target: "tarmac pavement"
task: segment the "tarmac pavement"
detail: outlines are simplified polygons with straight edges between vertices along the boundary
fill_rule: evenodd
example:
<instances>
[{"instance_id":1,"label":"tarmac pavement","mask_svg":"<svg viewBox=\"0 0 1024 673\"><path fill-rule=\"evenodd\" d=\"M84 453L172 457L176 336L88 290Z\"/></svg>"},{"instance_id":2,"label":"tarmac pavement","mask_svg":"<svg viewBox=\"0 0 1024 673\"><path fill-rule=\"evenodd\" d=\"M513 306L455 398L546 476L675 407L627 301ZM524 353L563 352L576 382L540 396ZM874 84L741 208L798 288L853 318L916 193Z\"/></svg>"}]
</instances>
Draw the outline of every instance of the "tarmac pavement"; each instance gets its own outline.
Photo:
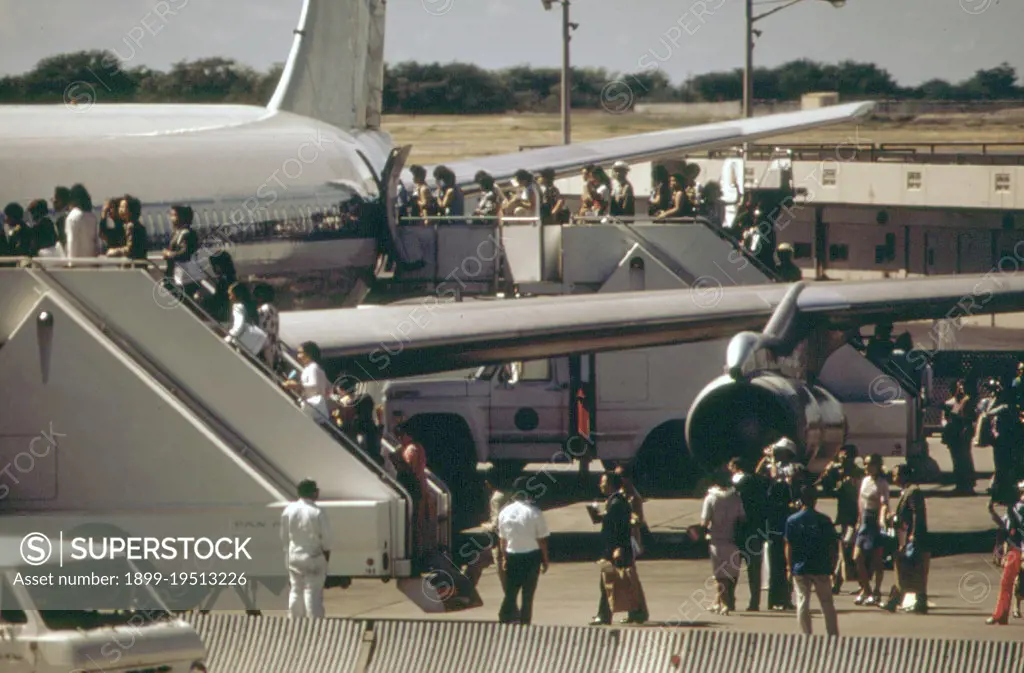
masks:
<instances>
[{"instance_id":1,"label":"tarmac pavement","mask_svg":"<svg viewBox=\"0 0 1024 673\"><path fill-rule=\"evenodd\" d=\"M987 513L986 480L978 480L979 496L951 497L951 486L926 486L930 529L936 533L937 557L932 559L928 599L933 606L928 615L891 614L879 609L854 606L853 586L844 586L844 594L835 597L842 635L958 638L1003 640L1024 638L1024 620L1011 619L1009 627L988 626L984 623L994 607L1001 571L991 563L995 528ZM700 499L649 499L645 504L645 513L658 544L637 563L652 617L648 624L621 628L706 628L752 632L786 633L799 631L794 612L765 612L766 598L762 596L762 613L743 613L749 596L743 574L736 595L740 611L724 617L704 610L714 597L708 558L690 558L700 549L690 541L685 529L698 522ZM598 598L598 572L592 560L579 560L580 552L593 547L597 534L584 509L585 501L547 509L545 515L552 533L552 566L540 581L534 608L534 624L583 625L595 614ZM486 569L478 587L484 606L466 611L436 615L425 615L392 584L360 579L347 589L331 589L326 592L327 616L389 619L495 620L502 593L494 568ZM975 448L976 468L983 474L991 471L991 450ZM951 467L947 451L937 440L930 441L931 452L945 471ZM812 599L815 632L824 632L816 600ZM834 500L822 500L820 510L833 516ZM887 570L882 591L887 592L895 577ZM559 556L575 559L559 563Z\"/></svg>"}]
</instances>

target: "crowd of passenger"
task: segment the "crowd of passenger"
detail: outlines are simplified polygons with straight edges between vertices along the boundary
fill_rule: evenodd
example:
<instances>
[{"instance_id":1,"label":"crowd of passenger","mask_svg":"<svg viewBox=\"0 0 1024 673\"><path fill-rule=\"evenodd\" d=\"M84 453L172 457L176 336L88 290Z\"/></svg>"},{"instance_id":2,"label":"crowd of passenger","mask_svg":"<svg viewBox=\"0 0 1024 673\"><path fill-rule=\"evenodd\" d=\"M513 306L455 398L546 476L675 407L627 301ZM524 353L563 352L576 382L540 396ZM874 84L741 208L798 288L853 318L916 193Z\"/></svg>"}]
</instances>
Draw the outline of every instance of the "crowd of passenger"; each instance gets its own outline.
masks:
<instances>
[{"instance_id":1,"label":"crowd of passenger","mask_svg":"<svg viewBox=\"0 0 1024 673\"><path fill-rule=\"evenodd\" d=\"M708 543L715 597L706 610L726 617L737 609L737 586L745 566L749 613L761 611L763 566L768 563L767 610L795 613L800 632L812 634L810 599L816 593L828 635L839 635L837 599L851 583L854 606L921 615L929 613L929 572L934 543L928 527L927 502L910 465L903 462L887 472L882 457L874 453L860 460L856 445L843 445L836 458L819 474L812 474L797 460L797 445L785 436L768 447L756 466L734 457L714 478L702 505L700 525L691 532ZM464 573L475 585L486 567L494 565L505 596L497 614L500 622L528 624L532 622L533 600L543 573L547 572L549 529L526 477L520 477L507 489L491 484L490 519L484 526L494 542L487 552L465 563ZM622 624L643 624L650 616L635 560L643 554L646 530L642 498L622 467L602 475L600 486L604 502L586 506L593 522L600 525L603 551L599 564L598 608L591 625L610 625L614 613L623 613ZM993 496L988 509L1000 530L995 556L1004 573L989 625L1007 624L1011 611L1020 618L1024 591L1021 555L1024 550L1024 480ZM817 510L818 499L826 494L837 499L835 520ZM884 588L887 567L895 573L887 592Z\"/></svg>"},{"instance_id":2,"label":"crowd of passenger","mask_svg":"<svg viewBox=\"0 0 1024 673\"><path fill-rule=\"evenodd\" d=\"M582 188L578 207L574 212L555 184L555 169L547 168L534 174L526 170L516 171L509 189L502 188L490 173L478 170L473 181L481 188L477 205L470 213L466 213L465 198L454 173L446 165L437 166L432 173L437 187L431 189L427 183L427 170L418 164L410 167L413 183L411 192L400 182L396 204L398 215L405 224L430 224L439 220L449 224L489 224L500 218L508 222L512 218L535 218L545 225L580 224L630 220L638 216L636 191L629 177L630 167L625 161L615 161L609 173L601 166L592 163L581 169ZM656 222L675 222L702 216L734 239L736 244L784 282L802 281L802 272L794 261L794 249L787 243L776 245L776 225L771 219L779 214L766 212L770 204L762 204L756 194L748 194L738 206L735 220L727 227L720 185L716 180L698 184L701 167L687 162L680 171L672 174L661 164L652 167L652 186L647 204L647 217Z\"/></svg>"},{"instance_id":3,"label":"crowd of passenger","mask_svg":"<svg viewBox=\"0 0 1024 673\"><path fill-rule=\"evenodd\" d=\"M95 212L91 196L83 185L77 184L69 188L62 186L56 188L52 198L52 210L44 199L33 199L26 209L16 202L8 203L3 210L5 226L0 236L0 256L63 258L81 260L102 256L145 261L148 248L147 231L140 221L142 209L141 200L129 194L107 200L98 218Z\"/></svg>"},{"instance_id":4,"label":"crowd of passenger","mask_svg":"<svg viewBox=\"0 0 1024 673\"><path fill-rule=\"evenodd\" d=\"M436 187L432 190L427 183L427 170L421 165L410 166L413 183L411 192L400 182L397 200L398 215L407 222L429 224L432 218L441 218L450 223L488 223L499 217L538 218L544 224L567 224L571 222L600 221L604 218L632 218L637 216L635 189L628 176L630 168L626 162L618 161L611 166L612 177L602 166L590 164L580 170L583 184L579 208L573 213L555 184L556 171L549 167L535 173L522 169L516 172L508 188L502 188L487 171L478 171L473 178L481 192L477 205L470 214L466 212L465 197L452 170L443 164L434 168L433 175ZM687 164L682 172L670 176L665 166L655 166L652 174L654 181L649 200L648 216L658 221L717 214L720 192L716 182L709 182L701 188L696 181L701 169L695 164Z\"/></svg>"}]
</instances>

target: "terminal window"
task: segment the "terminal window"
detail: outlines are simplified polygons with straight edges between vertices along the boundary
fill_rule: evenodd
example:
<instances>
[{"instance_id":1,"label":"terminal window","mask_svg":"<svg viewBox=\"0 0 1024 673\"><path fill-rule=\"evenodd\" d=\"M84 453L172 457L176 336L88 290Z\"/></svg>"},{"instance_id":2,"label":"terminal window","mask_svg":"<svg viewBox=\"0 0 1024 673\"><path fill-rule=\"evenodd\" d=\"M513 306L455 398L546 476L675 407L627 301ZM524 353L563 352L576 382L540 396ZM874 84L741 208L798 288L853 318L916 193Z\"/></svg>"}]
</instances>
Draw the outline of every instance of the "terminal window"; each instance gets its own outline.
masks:
<instances>
[{"instance_id":1,"label":"terminal window","mask_svg":"<svg viewBox=\"0 0 1024 673\"><path fill-rule=\"evenodd\" d=\"M848 246L844 244L832 244L829 249L829 255L830 261L848 261Z\"/></svg>"},{"instance_id":2,"label":"terminal window","mask_svg":"<svg viewBox=\"0 0 1024 673\"><path fill-rule=\"evenodd\" d=\"M911 171L907 173L907 190L918 190L922 188L923 178L921 171Z\"/></svg>"},{"instance_id":3,"label":"terminal window","mask_svg":"<svg viewBox=\"0 0 1024 673\"><path fill-rule=\"evenodd\" d=\"M1008 173L997 173L995 176L995 183L994 188L996 192L1011 192L1011 175Z\"/></svg>"},{"instance_id":4,"label":"terminal window","mask_svg":"<svg viewBox=\"0 0 1024 673\"><path fill-rule=\"evenodd\" d=\"M822 186L835 186L837 183L837 170L833 168L828 169L824 169L822 176Z\"/></svg>"},{"instance_id":5,"label":"terminal window","mask_svg":"<svg viewBox=\"0 0 1024 673\"><path fill-rule=\"evenodd\" d=\"M794 259L809 258L812 256L812 244L804 242L796 242L793 244L794 252Z\"/></svg>"}]
</instances>

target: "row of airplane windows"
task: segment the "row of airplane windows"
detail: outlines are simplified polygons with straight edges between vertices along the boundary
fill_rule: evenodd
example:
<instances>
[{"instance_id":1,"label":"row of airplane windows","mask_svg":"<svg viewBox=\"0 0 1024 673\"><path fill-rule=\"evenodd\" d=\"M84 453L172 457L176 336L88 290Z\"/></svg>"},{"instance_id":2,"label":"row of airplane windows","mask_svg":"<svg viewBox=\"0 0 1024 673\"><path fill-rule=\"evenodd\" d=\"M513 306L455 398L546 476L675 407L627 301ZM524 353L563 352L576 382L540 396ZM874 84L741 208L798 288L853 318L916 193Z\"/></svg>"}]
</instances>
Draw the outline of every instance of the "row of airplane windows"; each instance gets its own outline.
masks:
<instances>
[{"instance_id":1,"label":"row of airplane windows","mask_svg":"<svg viewBox=\"0 0 1024 673\"><path fill-rule=\"evenodd\" d=\"M340 213L338 206L326 208L321 206L297 205L280 208L261 209L251 213L242 207L232 208L193 207L194 213L193 228L198 230L230 226L237 226L239 235L244 237L248 231L260 225L286 223L297 226L308 227L312 224L313 216L334 217ZM173 229L170 220L170 204L166 205L152 205L144 207L140 220L151 236L171 236Z\"/></svg>"}]
</instances>

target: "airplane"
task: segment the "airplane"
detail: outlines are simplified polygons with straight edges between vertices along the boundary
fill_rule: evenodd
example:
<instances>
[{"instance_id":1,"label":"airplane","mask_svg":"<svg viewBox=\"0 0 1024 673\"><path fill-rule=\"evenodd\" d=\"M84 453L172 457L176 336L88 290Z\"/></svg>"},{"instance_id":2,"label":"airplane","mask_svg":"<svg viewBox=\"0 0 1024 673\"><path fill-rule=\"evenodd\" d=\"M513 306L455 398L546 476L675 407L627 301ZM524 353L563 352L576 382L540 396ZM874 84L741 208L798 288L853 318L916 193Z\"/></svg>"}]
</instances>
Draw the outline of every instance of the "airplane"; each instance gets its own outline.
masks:
<instances>
[{"instance_id":1,"label":"airplane","mask_svg":"<svg viewBox=\"0 0 1024 673\"><path fill-rule=\"evenodd\" d=\"M156 245L168 240L171 232L167 209L176 202L192 205L197 215L196 227L208 248L231 245L238 273L263 276L352 269L362 272L373 270L383 247L403 257L394 204L399 179L410 179L404 167L410 148L394 148L390 136L381 129L385 0L305 0L287 63L273 97L266 107L243 105L108 104L102 101L104 72L93 82L73 82L65 93L65 105L0 105L0 154L11 159L0 168L0 200L22 202L51 196L56 185L86 184L96 204L130 192L144 202L143 222ZM873 103L852 103L827 108L656 132L458 161L450 165L463 189L472 192L475 172L483 169L500 181L511 179L517 169L553 168L559 177L576 174L585 164L651 160L859 119L870 111ZM363 201L363 227L327 234L317 223L339 217L342 204Z\"/></svg>"}]
</instances>

